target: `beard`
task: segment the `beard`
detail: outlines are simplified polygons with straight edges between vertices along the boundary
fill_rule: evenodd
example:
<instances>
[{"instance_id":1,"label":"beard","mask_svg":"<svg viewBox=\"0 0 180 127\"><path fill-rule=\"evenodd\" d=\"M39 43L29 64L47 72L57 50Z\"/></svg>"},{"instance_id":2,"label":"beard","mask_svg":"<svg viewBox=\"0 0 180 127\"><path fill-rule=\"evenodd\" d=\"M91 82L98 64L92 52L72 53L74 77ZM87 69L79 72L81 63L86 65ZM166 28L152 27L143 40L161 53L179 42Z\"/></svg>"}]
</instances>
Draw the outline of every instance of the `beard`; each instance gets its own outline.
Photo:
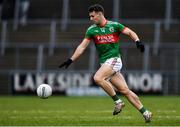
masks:
<instances>
[{"instance_id":1,"label":"beard","mask_svg":"<svg viewBox=\"0 0 180 127\"><path fill-rule=\"evenodd\" d=\"M92 21L93 24L100 25L100 22L96 21Z\"/></svg>"}]
</instances>

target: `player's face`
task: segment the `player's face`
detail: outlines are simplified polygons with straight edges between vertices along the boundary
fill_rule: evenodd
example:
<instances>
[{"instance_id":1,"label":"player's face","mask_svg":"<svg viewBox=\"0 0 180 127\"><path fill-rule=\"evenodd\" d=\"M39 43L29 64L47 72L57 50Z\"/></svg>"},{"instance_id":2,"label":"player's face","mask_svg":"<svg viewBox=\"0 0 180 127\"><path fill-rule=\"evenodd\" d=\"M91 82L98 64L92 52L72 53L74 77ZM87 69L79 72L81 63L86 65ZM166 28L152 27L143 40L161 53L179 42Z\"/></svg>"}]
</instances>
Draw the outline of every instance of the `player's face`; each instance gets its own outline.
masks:
<instances>
[{"instance_id":1,"label":"player's face","mask_svg":"<svg viewBox=\"0 0 180 127\"><path fill-rule=\"evenodd\" d=\"M94 12L90 12L89 15L90 20L95 24L98 24L96 25L100 24L101 17L100 12L98 12L92 11Z\"/></svg>"}]
</instances>

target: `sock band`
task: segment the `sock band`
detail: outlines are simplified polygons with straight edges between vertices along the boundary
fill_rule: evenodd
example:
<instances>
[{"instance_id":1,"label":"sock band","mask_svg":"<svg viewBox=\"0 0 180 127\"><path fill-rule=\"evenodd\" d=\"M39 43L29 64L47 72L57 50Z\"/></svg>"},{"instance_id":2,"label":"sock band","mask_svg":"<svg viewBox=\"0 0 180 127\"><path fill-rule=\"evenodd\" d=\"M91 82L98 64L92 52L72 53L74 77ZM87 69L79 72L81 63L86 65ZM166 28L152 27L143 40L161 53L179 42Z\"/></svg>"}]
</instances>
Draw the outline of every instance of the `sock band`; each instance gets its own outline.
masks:
<instances>
[{"instance_id":1,"label":"sock band","mask_svg":"<svg viewBox=\"0 0 180 127\"><path fill-rule=\"evenodd\" d=\"M113 101L114 99L115 104L122 102L121 98L120 100L119 97L117 95L113 95L115 96L112 96Z\"/></svg>"},{"instance_id":2,"label":"sock band","mask_svg":"<svg viewBox=\"0 0 180 127\"><path fill-rule=\"evenodd\" d=\"M117 95L113 95L115 96L112 96L112 99L115 101L119 100L119 97Z\"/></svg>"},{"instance_id":3,"label":"sock band","mask_svg":"<svg viewBox=\"0 0 180 127\"><path fill-rule=\"evenodd\" d=\"M123 101L119 99L120 100L115 101L115 104L117 104Z\"/></svg>"},{"instance_id":4,"label":"sock band","mask_svg":"<svg viewBox=\"0 0 180 127\"><path fill-rule=\"evenodd\" d=\"M146 110L143 106L139 111L143 114Z\"/></svg>"}]
</instances>

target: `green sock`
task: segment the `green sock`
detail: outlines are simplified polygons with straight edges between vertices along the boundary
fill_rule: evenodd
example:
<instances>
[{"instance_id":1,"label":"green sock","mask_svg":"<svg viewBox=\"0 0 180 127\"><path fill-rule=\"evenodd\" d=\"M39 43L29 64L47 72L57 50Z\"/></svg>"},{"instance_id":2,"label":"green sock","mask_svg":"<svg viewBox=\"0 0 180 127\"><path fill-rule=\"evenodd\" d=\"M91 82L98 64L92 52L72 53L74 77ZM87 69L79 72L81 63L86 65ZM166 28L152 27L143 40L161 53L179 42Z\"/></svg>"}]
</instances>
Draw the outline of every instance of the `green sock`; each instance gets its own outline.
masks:
<instances>
[{"instance_id":1,"label":"green sock","mask_svg":"<svg viewBox=\"0 0 180 127\"><path fill-rule=\"evenodd\" d=\"M117 95L113 95L115 96L112 96L112 99L115 101L119 100L119 97Z\"/></svg>"},{"instance_id":2,"label":"green sock","mask_svg":"<svg viewBox=\"0 0 180 127\"><path fill-rule=\"evenodd\" d=\"M139 111L143 114L146 110L143 106Z\"/></svg>"},{"instance_id":3,"label":"green sock","mask_svg":"<svg viewBox=\"0 0 180 127\"><path fill-rule=\"evenodd\" d=\"M117 103L122 102L121 98L120 100L119 97L117 95L113 95L115 96L112 96L112 98L116 104Z\"/></svg>"}]
</instances>

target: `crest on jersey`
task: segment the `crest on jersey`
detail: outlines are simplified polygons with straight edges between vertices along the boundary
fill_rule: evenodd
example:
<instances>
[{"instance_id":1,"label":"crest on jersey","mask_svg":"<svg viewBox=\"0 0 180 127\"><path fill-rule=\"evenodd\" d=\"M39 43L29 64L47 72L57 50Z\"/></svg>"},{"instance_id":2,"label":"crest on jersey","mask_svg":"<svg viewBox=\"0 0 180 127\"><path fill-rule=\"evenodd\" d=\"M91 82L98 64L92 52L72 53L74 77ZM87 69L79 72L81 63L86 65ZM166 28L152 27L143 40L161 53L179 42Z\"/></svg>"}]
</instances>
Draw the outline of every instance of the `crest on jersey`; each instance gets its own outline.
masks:
<instances>
[{"instance_id":1,"label":"crest on jersey","mask_svg":"<svg viewBox=\"0 0 180 127\"><path fill-rule=\"evenodd\" d=\"M109 30L110 32L114 32L114 28L112 27L110 27Z\"/></svg>"}]
</instances>

